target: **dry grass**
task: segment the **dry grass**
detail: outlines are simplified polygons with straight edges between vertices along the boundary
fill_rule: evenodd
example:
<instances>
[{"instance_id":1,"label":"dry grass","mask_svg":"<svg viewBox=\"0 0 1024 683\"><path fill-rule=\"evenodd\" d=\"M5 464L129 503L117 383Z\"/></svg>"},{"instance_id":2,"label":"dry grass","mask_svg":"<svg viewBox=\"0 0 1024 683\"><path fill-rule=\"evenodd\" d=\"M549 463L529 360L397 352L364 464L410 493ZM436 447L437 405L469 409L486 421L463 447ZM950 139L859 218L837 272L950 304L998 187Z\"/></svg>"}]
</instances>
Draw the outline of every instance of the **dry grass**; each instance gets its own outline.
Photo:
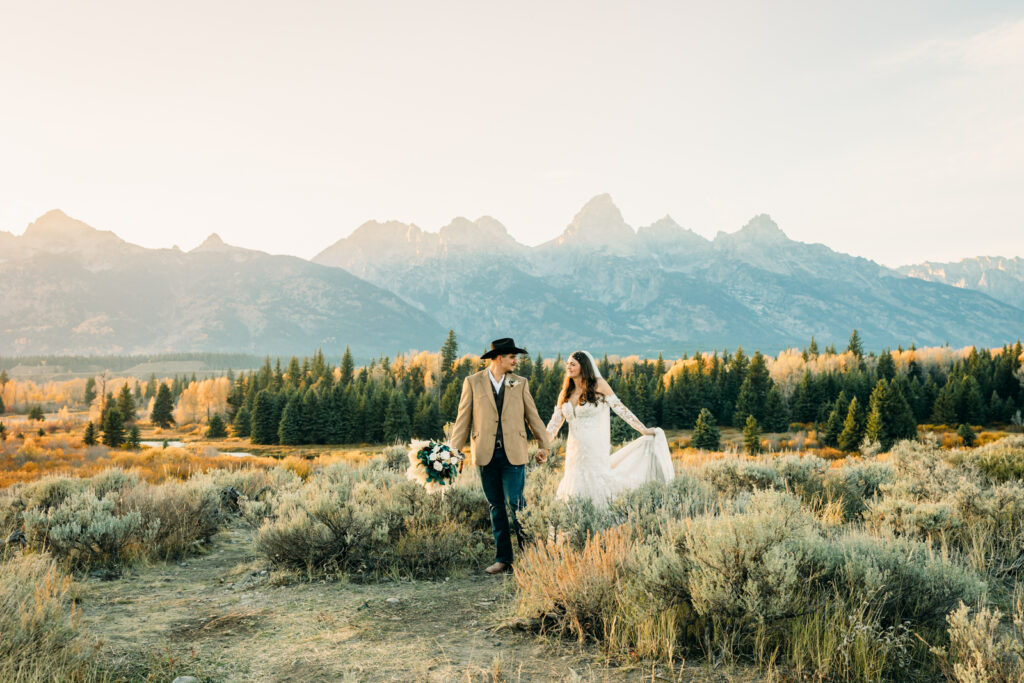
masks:
<instances>
[{"instance_id":1,"label":"dry grass","mask_svg":"<svg viewBox=\"0 0 1024 683\"><path fill-rule=\"evenodd\" d=\"M0 562L0 680L14 682L51 680L58 681L91 681L104 679L95 663L96 648L86 641L80 631L80 611L75 608L72 598L77 590L70 576L62 572L56 563L47 556L19 553Z\"/></svg>"}]
</instances>

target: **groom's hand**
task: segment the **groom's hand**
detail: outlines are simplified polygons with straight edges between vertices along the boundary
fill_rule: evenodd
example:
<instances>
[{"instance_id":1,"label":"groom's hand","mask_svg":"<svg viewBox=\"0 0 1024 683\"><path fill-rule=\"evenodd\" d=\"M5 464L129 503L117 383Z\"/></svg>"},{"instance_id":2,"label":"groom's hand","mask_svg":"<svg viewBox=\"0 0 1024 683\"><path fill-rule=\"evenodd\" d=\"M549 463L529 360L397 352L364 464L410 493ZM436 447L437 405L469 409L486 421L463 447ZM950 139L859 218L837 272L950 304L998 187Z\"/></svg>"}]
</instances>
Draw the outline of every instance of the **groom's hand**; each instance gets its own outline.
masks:
<instances>
[{"instance_id":1,"label":"groom's hand","mask_svg":"<svg viewBox=\"0 0 1024 683\"><path fill-rule=\"evenodd\" d=\"M535 458L538 464L544 464L547 460L548 454L548 450L542 448L537 451Z\"/></svg>"}]
</instances>

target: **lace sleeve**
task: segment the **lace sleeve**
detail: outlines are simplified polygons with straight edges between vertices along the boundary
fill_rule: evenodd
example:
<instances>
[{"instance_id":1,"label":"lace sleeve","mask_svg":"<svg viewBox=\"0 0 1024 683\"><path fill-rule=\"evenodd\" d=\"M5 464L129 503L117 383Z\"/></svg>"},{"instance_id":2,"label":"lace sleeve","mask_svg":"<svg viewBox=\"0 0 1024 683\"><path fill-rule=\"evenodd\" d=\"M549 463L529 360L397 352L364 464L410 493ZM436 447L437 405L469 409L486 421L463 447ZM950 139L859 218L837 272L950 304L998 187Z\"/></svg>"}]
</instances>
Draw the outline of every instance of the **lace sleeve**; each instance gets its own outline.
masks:
<instances>
[{"instance_id":1,"label":"lace sleeve","mask_svg":"<svg viewBox=\"0 0 1024 683\"><path fill-rule=\"evenodd\" d=\"M561 405L556 405L555 409L550 420L547 425L546 430L549 436L549 440L553 440L562 426L565 420L564 415L561 409Z\"/></svg>"},{"instance_id":2,"label":"lace sleeve","mask_svg":"<svg viewBox=\"0 0 1024 683\"><path fill-rule=\"evenodd\" d=\"M605 397L606 402L616 414L637 431L642 434L647 434L649 430L644 425L622 402L615 394L611 394Z\"/></svg>"}]
</instances>

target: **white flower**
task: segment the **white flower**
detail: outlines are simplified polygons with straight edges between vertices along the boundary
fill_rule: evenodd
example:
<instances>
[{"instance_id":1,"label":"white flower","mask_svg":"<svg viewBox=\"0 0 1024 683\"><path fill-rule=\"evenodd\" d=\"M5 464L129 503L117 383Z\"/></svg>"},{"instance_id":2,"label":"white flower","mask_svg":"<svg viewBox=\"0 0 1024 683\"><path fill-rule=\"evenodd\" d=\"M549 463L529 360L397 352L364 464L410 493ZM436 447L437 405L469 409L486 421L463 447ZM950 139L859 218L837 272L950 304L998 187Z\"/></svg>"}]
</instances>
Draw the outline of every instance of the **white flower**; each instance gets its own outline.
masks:
<instances>
[{"instance_id":1,"label":"white flower","mask_svg":"<svg viewBox=\"0 0 1024 683\"><path fill-rule=\"evenodd\" d=\"M433 452L429 454L428 459L431 461L435 461L437 460L439 456L435 452L434 454Z\"/></svg>"},{"instance_id":2,"label":"white flower","mask_svg":"<svg viewBox=\"0 0 1024 683\"><path fill-rule=\"evenodd\" d=\"M443 468L443 464L440 462L434 462L433 467L436 471L441 471Z\"/></svg>"}]
</instances>

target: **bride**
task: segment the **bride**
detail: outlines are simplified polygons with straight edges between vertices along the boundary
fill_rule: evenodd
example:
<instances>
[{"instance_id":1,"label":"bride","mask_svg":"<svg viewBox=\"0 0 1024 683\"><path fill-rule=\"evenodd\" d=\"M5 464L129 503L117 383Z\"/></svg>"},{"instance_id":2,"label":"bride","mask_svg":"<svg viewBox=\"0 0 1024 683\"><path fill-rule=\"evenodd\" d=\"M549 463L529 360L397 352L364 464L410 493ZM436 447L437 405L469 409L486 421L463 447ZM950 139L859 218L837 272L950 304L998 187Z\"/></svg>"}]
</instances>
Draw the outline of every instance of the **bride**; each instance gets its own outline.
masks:
<instances>
[{"instance_id":1,"label":"bride","mask_svg":"<svg viewBox=\"0 0 1024 683\"><path fill-rule=\"evenodd\" d=\"M675 476L664 432L660 428L649 429L620 401L600 372L590 352L574 351L566 364L566 376L553 414L547 426L548 435L552 440L566 420L570 424L565 453L565 471L556 493L557 498L564 501L574 497L592 500L598 507L604 507L613 496L622 491L637 487L650 481L669 481ZM609 408L643 436L611 454Z\"/></svg>"}]
</instances>

